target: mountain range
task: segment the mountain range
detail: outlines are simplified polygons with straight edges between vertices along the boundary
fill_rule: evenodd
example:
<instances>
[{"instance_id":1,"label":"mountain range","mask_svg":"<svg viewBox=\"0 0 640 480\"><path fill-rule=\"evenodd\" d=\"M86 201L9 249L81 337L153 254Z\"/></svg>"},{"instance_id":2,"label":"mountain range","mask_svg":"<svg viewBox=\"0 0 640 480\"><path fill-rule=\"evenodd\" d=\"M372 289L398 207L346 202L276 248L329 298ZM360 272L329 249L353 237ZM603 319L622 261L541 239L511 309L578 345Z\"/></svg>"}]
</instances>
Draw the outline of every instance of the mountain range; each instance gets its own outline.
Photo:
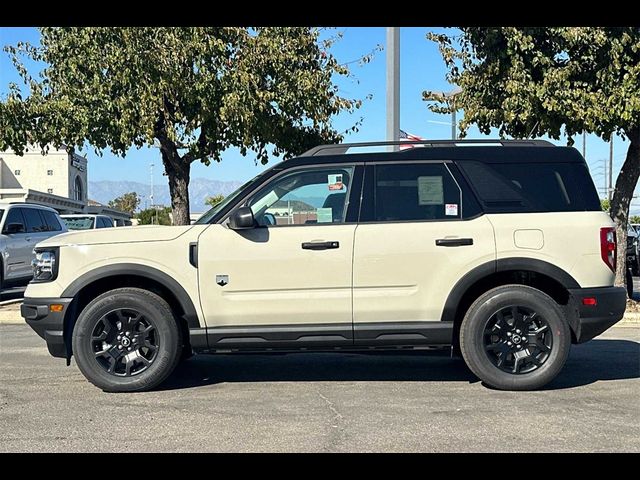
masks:
<instances>
[{"instance_id":1,"label":"mountain range","mask_svg":"<svg viewBox=\"0 0 640 480\"><path fill-rule=\"evenodd\" d=\"M140 208L149 207L150 184L131 181L114 181L104 180L102 181L89 181L88 197L91 199L106 205L110 200L129 192L135 192L141 197ZM192 178L189 185L190 207L192 213L202 213L210 208L203 203L207 197L219 194L228 195L237 189L243 183L238 181L221 181L202 178ZM154 204L170 206L171 202L167 183L154 185Z\"/></svg>"}]
</instances>

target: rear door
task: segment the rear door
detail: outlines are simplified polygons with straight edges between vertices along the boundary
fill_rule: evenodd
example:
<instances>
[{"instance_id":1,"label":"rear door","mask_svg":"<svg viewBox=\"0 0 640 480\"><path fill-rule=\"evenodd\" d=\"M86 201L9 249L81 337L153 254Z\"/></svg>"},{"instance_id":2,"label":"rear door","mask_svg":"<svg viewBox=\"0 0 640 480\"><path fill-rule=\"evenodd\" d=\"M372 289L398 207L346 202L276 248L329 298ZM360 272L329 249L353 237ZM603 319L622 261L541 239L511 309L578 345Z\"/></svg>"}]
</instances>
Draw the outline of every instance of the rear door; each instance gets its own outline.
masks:
<instances>
[{"instance_id":1,"label":"rear door","mask_svg":"<svg viewBox=\"0 0 640 480\"><path fill-rule=\"evenodd\" d=\"M466 185L453 164L441 161L381 163L367 166L360 220L355 236L353 281L354 335L356 343L365 344L403 343L408 344L448 344L451 340L451 322L441 322L444 306L450 292L463 275L481 264L495 260L495 244L492 226L485 216L481 215L478 204L474 196L466 191Z\"/></svg>"},{"instance_id":2,"label":"rear door","mask_svg":"<svg viewBox=\"0 0 640 480\"><path fill-rule=\"evenodd\" d=\"M29 258L33 257L32 249L38 243L50 237L49 228L45 220L41 214L41 210L37 208L24 207L23 210L27 232L26 239L31 248L29 254Z\"/></svg>"}]
</instances>

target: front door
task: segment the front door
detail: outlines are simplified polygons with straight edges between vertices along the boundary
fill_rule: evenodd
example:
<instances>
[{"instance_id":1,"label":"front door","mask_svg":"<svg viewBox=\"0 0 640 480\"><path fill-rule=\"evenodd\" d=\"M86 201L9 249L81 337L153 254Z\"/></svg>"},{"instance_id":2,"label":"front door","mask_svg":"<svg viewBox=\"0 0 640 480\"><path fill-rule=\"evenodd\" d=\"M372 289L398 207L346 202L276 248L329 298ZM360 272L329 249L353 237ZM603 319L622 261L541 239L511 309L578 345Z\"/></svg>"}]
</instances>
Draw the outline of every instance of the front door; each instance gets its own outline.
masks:
<instances>
[{"instance_id":1,"label":"front door","mask_svg":"<svg viewBox=\"0 0 640 480\"><path fill-rule=\"evenodd\" d=\"M198 239L198 262L200 298L208 329L209 347L218 349L262 347L267 342L274 346L320 346L352 344L352 271L353 245L356 223L347 221L355 167L307 167L281 174L269 181L242 204L251 206L257 225L253 229L233 231L224 222L207 227Z\"/></svg>"},{"instance_id":2,"label":"front door","mask_svg":"<svg viewBox=\"0 0 640 480\"><path fill-rule=\"evenodd\" d=\"M22 212L25 208L17 207L13 207L8 210L4 224L3 234L5 235L5 249L3 253L3 260L5 267L5 280L16 279L27 277L33 274L30 263L33 256L32 252L34 245L31 239L31 235L27 233L25 221Z\"/></svg>"}]
</instances>

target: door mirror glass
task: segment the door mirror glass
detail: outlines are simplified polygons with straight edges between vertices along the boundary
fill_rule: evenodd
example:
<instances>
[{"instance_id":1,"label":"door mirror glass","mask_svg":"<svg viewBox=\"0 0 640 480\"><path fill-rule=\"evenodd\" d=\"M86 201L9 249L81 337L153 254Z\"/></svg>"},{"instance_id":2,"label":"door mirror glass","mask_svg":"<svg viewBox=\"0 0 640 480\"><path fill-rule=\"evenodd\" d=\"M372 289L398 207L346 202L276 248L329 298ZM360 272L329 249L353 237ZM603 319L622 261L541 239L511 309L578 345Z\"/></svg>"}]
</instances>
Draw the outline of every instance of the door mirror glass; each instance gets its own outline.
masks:
<instances>
[{"instance_id":1,"label":"door mirror glass","mask_svg":"<svg viewBox=\"0 0 640 480\"><path fill-rule=\"evenodd\" d=\"M237 209L230 215L229 220L229 228L236 230L249 229L254 228L255 224L254 216L252 211L250 207L245 206Z\"/></svg>"},{"instance_id":2,"label":"door mirror glass","mask_svg":"<svg viewBox=\"0 0 640 480\"><path fill-rule=\"evenodd\" d=\"M24 233L25 231L24 225L21 223L11 223L7 225L6 224L4 233L9 234Z\"/></svg>"}]
</instances>

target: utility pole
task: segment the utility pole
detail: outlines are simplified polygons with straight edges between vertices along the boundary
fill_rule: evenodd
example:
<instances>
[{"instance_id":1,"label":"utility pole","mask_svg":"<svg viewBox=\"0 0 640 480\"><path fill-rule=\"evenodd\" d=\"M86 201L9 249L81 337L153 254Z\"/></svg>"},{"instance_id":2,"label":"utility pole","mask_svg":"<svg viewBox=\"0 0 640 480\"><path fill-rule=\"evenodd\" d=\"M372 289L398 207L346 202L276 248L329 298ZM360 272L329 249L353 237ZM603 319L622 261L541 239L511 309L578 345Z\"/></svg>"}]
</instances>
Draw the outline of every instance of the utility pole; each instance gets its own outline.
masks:
<instances>
[{"instance_id":1,"label":"utility pole","mask_svg":"<svg viewBox=\"0 0 640 480\"><path fill-rule=\"evenodd\" d=\"M155 209L154 204L154 182L153 171L154 163L150 163L150 175L151 179L150 190L150 207ZM152 225L153 223L153 215L152 217ZM157 222L157 217L156 219L156 224Z\"/></svg>"},{"instance_id":2,"label":"utility pole","mask_svg":"<svg viewBox=\"0 0 640 480\"><path fill-rule=\"evenodd\" d=\"M608 183L608 199L611 201L613 194L612 178L613 160L613 132L610 137L610 149L609 160Z\"/></svg>"},{"instance_id":3,"label":"utility pole","mask_svg":"<svg viewBox=\"0 0 640 480\"><path fill-rule=\"evenodd\" d=\"M456 122L457 124L456 116L456 112L455 107L452 107L451 117L452 129L451 133L452 135L452 140L456 140L457 138L457 127Z\"/></svg>"},{"instance_id":4,"label":"utility pole","mask_svg":"<svg viewBox=\"0 0 640 480\"><path fill-rule=\"evenodd\" d=\"M582 155L586 162L586 131L583 131L583 138Z\"/></svg>"},{"instance_id":5,"label":"utility pole","mask_svg":"<svg viewBox=\"0 0 640 480\"><path fill-rule=\"evenodd\" d=\"M387 27L386 36L386 106L387 122L386 135L388 141L398 142L400 130L399 120L400 114L400 97L399 93L400 83L400 65L399 61L400 51L400 31L399 27ZM399 150L399 145L395 145L392 150L396 151Z\"/></svg>"}]
</instances>

